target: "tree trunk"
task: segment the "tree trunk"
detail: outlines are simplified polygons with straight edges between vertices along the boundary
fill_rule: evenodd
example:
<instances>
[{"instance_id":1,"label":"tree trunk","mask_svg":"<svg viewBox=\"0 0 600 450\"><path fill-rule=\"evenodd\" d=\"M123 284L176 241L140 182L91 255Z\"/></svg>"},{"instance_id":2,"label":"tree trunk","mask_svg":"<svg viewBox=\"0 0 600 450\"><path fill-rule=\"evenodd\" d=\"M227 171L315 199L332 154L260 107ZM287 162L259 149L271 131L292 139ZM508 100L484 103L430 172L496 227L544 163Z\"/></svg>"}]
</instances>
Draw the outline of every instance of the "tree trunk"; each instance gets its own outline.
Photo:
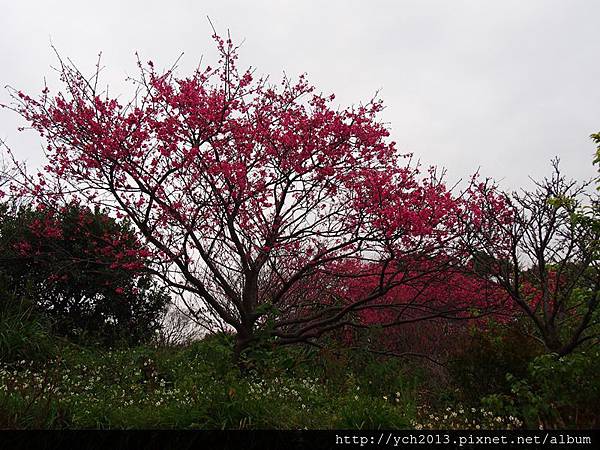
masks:
<instances>
[{"instance_id":1,"label":"tree trunk","mask_svg":"<svg viewBox=\"0 0 600 450\"><path fill-rule=\"evenodd\" d=\"M563 349L563 345L561 341L555 328L551 327L547 327L544 333L544 342L548 350L552 351L551 352L560 354Z\"/></svg>"},{"instance_id":2,"label":"tree trunk","mask_svg":"<svg viewBox=\"0 0 600 450\"><path fill-rule=\"evenodd\" d=\"M241 372L243 373L247 372L249 367L245 358L243 354L250 346L254 340L251 330L245 328L241 328L236 335L233 356L233 361L235 365L237 365Z\"/></svg>"}]
</instances>

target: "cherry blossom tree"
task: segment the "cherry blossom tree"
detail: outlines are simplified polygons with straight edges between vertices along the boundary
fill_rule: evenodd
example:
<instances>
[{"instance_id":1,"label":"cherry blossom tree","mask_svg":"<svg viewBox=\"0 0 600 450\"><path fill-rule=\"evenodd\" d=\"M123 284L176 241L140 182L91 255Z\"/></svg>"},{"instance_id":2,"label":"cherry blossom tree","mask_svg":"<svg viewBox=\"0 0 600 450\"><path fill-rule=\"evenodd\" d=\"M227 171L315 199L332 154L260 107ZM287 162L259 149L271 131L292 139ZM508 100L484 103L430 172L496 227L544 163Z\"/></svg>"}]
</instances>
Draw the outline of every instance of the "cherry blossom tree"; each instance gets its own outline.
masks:
<instances>
[{"instance_id":1,"label":"cherry blossom tree","mask_svg":"<svg viewBox=\"0 0 600 450\"><path fill-rule=\"evenodd\" d=\"M16 168L11 165L11 163L6 161L5 158L0 158L0 200L6 195L4 191L6 188L15 177ZM3 141L0 139L0 146L3 146Z\"/></svg>"},{"instance_id":2,"label":"cherry blossom tree","mask_svg":"<svg viewBox=\"0 0 600 450\"><path fill-rule=\"evenodd\" d=\"M379 99L348 108L336 108L333 95L321 95L301 75L295 83L286 77L277 86L237 67L238 52L230 39L215 38L221 58L215 67L201 67L185 78L178 78L174 69L159 73L152 62L141 63L135 98L126 104L99 89L99 70L88 79L71 64L60 63L64 90L52 95L47 88L37 99L15 90L13 107L45 139L48 163L44 172L29 177L12 191L52 205L74 197L113 211L117 217L126 217L153 249L154 273L176 292L198 322L210 328L217 322L236 331L238 353L254 342L262 330L281 343L310 342L342 326L356 324L351 315L406 283L434 279L436 274L465 259L453 246L462 231L458 213L470 207L460 196L453 195L434 168L424 173L389 140L389 130L377 119L383 107ZM410 321L466 311L463 304L435 312L419 301ZM368 289L359 292L351 287L369 279Z\"/></svg>"},{"instance_id":3,"label":"cherry blossom tree","mask_svg":"<svg viewBox=\"0 0 600 450\"><path fill-rule=\"evenodd\" d=\"M589 194L591 183L573 181L566 178L559 170L558 160L554 160L552 175L536 183L534 189L502 194L491 184L482 184L471 194L479 200L473 201L480 213L477 221L470 217L465 218L464 244L486 268L484 272L497 281L509 296L514 307L518 308L533 330L532 334L550 351L564 356L585 342L598 342L600 331L598 304L600 300L600 268L598 264L600 229L595 225L598 221L598 194ZM512 213L513 221L504 221L497 213L499 201L504 201ZM586 211L585 217L580 214L582 210Z\"/></svg>"},{"instance_id":4,"label":"cherry blossom tree","mask_svg":"<svg viewBox=\"0 0 600 450\"><path fill-rule=\"evenodd\" d=\"M508 323L513 320L516 311L504 289L496 280L483 276L472 260L465 264L457 264L448 260L444 261L439 256L432 260L412 261L404 266L406 270L400 271L394 269L395 287L372 301L355 307L354 302L374 291L378 285L381 272L373 269L359 266L350 271L354 276L350 278L331 277L320 285L320 292L326 292L333 296L343 291L343 300L353 306L353 312L346 318L342 331L336 334L338 343L347 348L356 348L395 357L421 357L439 364L447 355L455 336L473 326L485 329L492 319L495 323Z\"/></svg>"}]
</instances>

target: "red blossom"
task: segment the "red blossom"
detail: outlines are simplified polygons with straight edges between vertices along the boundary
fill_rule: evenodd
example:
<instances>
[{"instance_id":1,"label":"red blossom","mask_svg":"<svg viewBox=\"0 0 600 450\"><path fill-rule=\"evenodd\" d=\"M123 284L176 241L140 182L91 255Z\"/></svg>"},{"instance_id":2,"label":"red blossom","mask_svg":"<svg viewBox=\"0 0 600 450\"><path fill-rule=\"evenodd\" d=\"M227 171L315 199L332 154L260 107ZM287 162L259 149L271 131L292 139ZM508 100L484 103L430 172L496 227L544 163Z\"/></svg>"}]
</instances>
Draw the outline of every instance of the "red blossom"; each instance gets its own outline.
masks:
<instances>
[{"instance_id":1,"label":"red blossom","mask_svg":"<svg viewBox=\"0 0 600 450\"><path fill-rule=\"evenodd\" d=\"M384 105L377 99L354 107L340 108L333 103L334 95L320 95L303 75L295 82L287 78L278 86L237 68L237 50L231 41L215 36L221 58L217 67L200 68L183 79L171 71L159 74L153 64L140 65L142 91L129 104L100 94L74 67L63 66L64 92L53 95L45 91L38 101L19 93L18 110L47 141L48 162L44 182L23 191L41 202L74 197L109 209L118 217L127 217L161 261L162 280L189 293L206 304L197 310L208 311L243 334L252 334L260 319L259 305L285 305L274 334L283 341L310 339L362 306L362 296L345 296L354 306L341 309L326 298L305 294L299 307L297 294L310 285L314 273L321 271L338 280L354 279L355 287L366 281L361 273L367 266L373 280L388 278L386 260L400 267L416 260L438 264L446 258L461 258L458 242L462 229L460 218L466 210L480 221L477 202L451 193L433 168L424 174L398 151L379 115ZM97 247L101 255L115 254L114 268L138 269L128 258L148 257L144 250L124 250L117 240ZM325 309L315 315L299 313L316 310L306 302L316 301ZM437 301L443 298L440 290L433 295ZM382 291L382 301L388 301L389 295ZM343 289L355 289L350 282Z\"/></svg>"}]
</instances>

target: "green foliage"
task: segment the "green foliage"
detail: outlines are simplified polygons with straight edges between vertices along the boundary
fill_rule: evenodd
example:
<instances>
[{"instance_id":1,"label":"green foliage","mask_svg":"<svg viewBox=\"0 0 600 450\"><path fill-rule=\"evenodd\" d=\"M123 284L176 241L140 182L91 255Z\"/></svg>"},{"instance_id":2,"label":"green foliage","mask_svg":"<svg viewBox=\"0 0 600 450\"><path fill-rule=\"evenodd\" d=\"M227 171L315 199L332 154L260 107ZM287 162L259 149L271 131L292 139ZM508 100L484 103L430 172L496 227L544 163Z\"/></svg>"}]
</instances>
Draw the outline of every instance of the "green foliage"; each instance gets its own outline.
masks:
<instances>
[{"instance_id":1,"label":"green foliage","mask_svg":"<svg viewBox=\"0 0 600 450\"><path fill-rule=\"evenodd\" d=\"M600 167L600 131L599 133L595 133L590 135L590 137L597 146L595 157L593 161L594 164L598 164ZM600 185L598 185L598 189L600 190ZM600 168L599 166L599 170L600 172Z\"/></svg>"},{"instance_id":2,"label":"green foliage","mask_svg":"<svg viewBox=\"0 0 600 450\"><path fill-rule=\"evenodd\" d=\"M600 368L600 352L593 350L583 351L562 357L552 354L539 356L530 363L526 376L518 377L508 374L507 379L511 386L511 394L503 395L494 394L485 399L486 403L497 410L517 414L524 418L526 425L531 428L541 427L546 428L597 428L600 424L600 379L598 375Z\"/></svg>"},{"instance_id":3,"label":"green foliage","mask_svg":"<svg viewBox=\"0 0 600 450\"><path fill-rule=\"evenodd\" d=\"M26 359L42 360L48 357L54 353L54 339L49 335L47 327L40 321L35 319L31 309L25 305L20 304L12 309L4 308L0 311L0 361L7 362Z\"/></svg>"},{"instance_id":4,"label":"green foliage","mask_svg":"<svg viewBox=\"0 0 600 450\"><path fill-rule=\"evenodd\" d=\"M600 233L600 210L597 196L590 204L583 207L573 213L572 217L575 222L592 231L597 234ZM590 137L597 146L593 163L594 165L598 165L598 170L599 176L595 178L596 190L600 191L600 132L591 135ZM600 250L596 244L595 251L597 255Z\"/></svg>"},{"instance_id":5,"label":"green foliage","mask_svg":"<svg viewBox=\"0 0 600 450\"><path fill-rule=\"evenodd\" d=\"M316 363L316 354L296 348L275 350L270 363L264 362L263 372L241 374L233 362L233 340L228 335L216 335L195 343L186 348L157 350L144 347L112 351L66 346L59 356L39 366L24 361L4 364L0 373L0 428L184 428L235 429L258 428L297 429L308 428L383 428L408 427L414 418L414 401L404 402L406 398L416 399L416 385L400 386L405 378L399 377L393 386L399 391L388 394L391 385L383 392L367 388L368 380L373 373L349 366L344 380L339 384L315 375L323 370ZM392 364L381 370L387 379L394 379L391 372L398 366ZM286 361L297 357L298 361L290 367Z\"/></svg>"},{"instance_id":6,"label":"green foliage","mask_svg":"<svg viewBox=\"0 0 600 450\"><path fill-rule=\"evenodd\" d=\"M600 367L598 350L575 353L563 358L545 354L531 359L519 377L511 374L508 369L521 368L523 360L513 360L504 354L516 350L510 333L497 330L486 338L478 336L476 342L485 342L478 351L477 361L484 362L484 350L501 352L492 361L506 366L496 372L487 367L478 372L480 377L495 377L504 371L505 385L495 381L479 391L487 396L477 399L469 391L474 385L471 379L447 397L447 403L426 400L422 395L425 377L415 365L398 359L379 357L356 350L336 353L301 347L275 348L264 354L254 353L251 368L242 372L233 361L234 338L229 334L216 334L182 348L160 348L139 347L114 350L80 347L68 343L53 348L55 356L49 359L46 352L36 353L31 345L22 347L38 360L12 358L0 364L0 428L96 428L107 429L140 428L258 429L263 428L288 429L318 428L345 429L410 428L423 429L515 429L524 425L531 428L577 428L598 426L600 391L597 374Z\"/></svg>"},{"instance_id":7,"label":"green foliage","mask_svg":"<svg viewBox=\"0 0 600 450\"><path fill-rule=\"evenodd\" d=\"M515 328L511 327L492 326L489 330L483 330L473 329L469 335L465 337L458 350L449 363L449 370L453 384L457 387L458 399L470 405L477 404L483 396L497 393L510 392L510 384L505 377L508 372L519 376L526 375L529 362L540 353L541 349L535 342L519 333Z\"/></svg>"},{"instance_id":8,"label":"green foliage","mask_svg":"<svg viewBox=\"0 0 600 450\"><path fill-rule=\"evenodd\" d=\"M0 208L0 274L7 290L15 292L16 297L28 297L37 312L52 322L52 332L77 342L115 346L121 343L134 344L150 341L157 328L169 297L141 270L148 264L142 256L143 250L134 234L125 223L120 223L98 210L94 211L75 205L70 205L59 211L34 210L26 207L14 212L4 206ZM2 301L7 302L11 298L5 297Z\"/></svg>"},{"instance_id":9,"label":"green foliage","mask_svg":"<svg viewBox=\"0 0 600 450\"><path fill-rule=\"evenodd\" d=\"M391 429L398 428L405 429L410 427L410 417L395 405L388 396L380 397L371 397L359 395L359 391L354 395L347 395L338 400L339 407L337 414L334 418L336 422L336 428L347 429L379 429L377 428Z\"/></svg>"},{"instance_id":10,"label":"green foliage","mask_svg":"<svg viewBox=\"0 0 600 450\"><path fill-rule=\"evenodd\" d=\"M49 333L49 324L35 313L32 303L27 298L19 296L7 286L6 279L0 275L0 361L7 363L25 359L38 361L47 359L55 353L55 340Z\"/></svg>"}]
</instances>

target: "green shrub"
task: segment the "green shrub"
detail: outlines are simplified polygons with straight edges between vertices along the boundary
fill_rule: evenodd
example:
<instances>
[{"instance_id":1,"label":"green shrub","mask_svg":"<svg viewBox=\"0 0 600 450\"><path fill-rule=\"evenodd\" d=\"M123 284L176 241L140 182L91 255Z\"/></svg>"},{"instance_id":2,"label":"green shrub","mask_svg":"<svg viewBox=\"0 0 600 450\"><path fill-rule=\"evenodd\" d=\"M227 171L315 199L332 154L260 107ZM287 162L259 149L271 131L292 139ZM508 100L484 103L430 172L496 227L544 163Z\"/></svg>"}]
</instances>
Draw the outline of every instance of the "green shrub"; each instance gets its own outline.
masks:
<instances>
[{"instance_id":1,"label":"green shrub","mask_svg":"<svg viewBox=\"0 0 600 450\"><path fill-rule=\"evenodd\" d=\"M482 397L493 394L510 392L511 386L505 377L509 373L518 376L525 376L529 362L539 354L541 350L537 343L521 334L513 327L507 328L498 326L494 326L486 330L475 329L463 339L459 348L449 361L448 367L451 379L451 383L456 389L457 400L465 402L469 405L477 405Z\"/></svg>"},{"instance_id":2,"label":"green shrub","mask_svg":"<svg viewBox=\"0 0 600 450\"><path fill-rule=\"evenodd\" d=\"M33 308L24 300L17 300L11 299L0 306L0 361L7 363L22 360L43 361L55 353L55 343L48 331L48 324L33 312Z\"/></svg>"},{"instance_id":3,"label":"green shrub","mask_svg":"<svg viewBox=\"0 0 600 450\"><path fill-rule=\"evenodd\" d=\"M600 424L600 378L598 374L600 370L600 352L596 349L590 349L562 357L552 354L539 356L530 363L525 377L507 376L507 380L511 386L510 394L489 396L483 401L499 410L507 411L523 417L528 428L598 428Z\"/></svg>"},{"instance_id":4,"label":"green shrub","mask_svg":"<svg viewBox=\"0 0 600 450\"><path fill-rule=\"evenodd\" d=\"M149 343L160 326L160 319L169 300L167 293L147 272L149 264L149 253L127 222L115 220L99 209L94 210L72 203L56 210L27 207L13 210L0 203L0 276L3 289L14 292L17 298L28 297L38 314L51 320L53 334L67 338L80 344L109 346Z\"/></svg>"}]
</instances>

